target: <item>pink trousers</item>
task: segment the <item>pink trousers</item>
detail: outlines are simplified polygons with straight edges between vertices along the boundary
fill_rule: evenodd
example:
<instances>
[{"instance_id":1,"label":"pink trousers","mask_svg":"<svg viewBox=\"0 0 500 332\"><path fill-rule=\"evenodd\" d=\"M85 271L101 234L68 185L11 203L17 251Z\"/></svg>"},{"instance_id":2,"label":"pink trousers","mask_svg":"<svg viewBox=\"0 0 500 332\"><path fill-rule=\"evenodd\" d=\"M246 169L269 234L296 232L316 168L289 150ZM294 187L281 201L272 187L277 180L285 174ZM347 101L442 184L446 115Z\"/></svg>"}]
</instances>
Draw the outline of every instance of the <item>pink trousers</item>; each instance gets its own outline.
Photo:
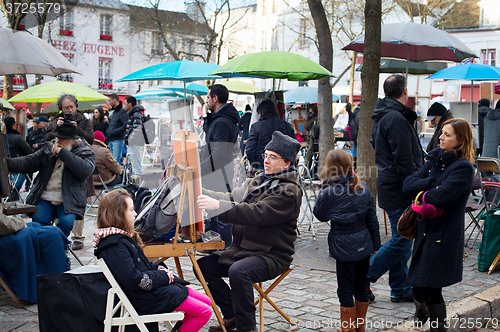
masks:
<instances>
[{"instance_id":1,"label":"pink trousers","mask_svg":"<svg viewBox=\"0 0 500 332\"><path fill-rule=\"evenodd\" d=\"M197 332L208 322L212 315L211 302L210 298L204 294L201 293L187 287L188 291L188 296L180 306L173 311L180 311L184 312L184 316L183 323L178 332Z\"/></svg>"}]
</instances>

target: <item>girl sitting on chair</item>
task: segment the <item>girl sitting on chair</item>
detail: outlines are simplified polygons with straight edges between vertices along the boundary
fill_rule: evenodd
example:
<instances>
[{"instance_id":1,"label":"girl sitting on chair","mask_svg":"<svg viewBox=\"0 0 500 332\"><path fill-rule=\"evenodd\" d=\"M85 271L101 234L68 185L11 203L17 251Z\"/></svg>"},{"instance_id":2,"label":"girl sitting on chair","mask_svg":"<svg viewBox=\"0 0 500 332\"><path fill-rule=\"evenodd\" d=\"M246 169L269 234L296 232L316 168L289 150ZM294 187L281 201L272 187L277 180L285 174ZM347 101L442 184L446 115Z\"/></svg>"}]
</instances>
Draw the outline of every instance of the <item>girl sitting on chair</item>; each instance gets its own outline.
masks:
<instances>
[{"instance_id":1,"label":"girl sitting on chair","mask_svg":"<svg viewBox=\"0 0 500 332\"><path fill-rule=\"evenodd\" d=\"M99 205L98 211L97 224L98 229L94 232L93 246L95 247L95 256L104 260L127 296L140 315L178 311L185 312L185 317L182 322L178 322L172 331L187 332L199 331L208 321L212 315L211 302L209 297L185 286L188 283L178 278L161 263L151 264L142 252L142 242L139 235L134 228L134 220L136 216L132 199L125 189L117 189L104 195Z\"/></svg>"}]
</instances>

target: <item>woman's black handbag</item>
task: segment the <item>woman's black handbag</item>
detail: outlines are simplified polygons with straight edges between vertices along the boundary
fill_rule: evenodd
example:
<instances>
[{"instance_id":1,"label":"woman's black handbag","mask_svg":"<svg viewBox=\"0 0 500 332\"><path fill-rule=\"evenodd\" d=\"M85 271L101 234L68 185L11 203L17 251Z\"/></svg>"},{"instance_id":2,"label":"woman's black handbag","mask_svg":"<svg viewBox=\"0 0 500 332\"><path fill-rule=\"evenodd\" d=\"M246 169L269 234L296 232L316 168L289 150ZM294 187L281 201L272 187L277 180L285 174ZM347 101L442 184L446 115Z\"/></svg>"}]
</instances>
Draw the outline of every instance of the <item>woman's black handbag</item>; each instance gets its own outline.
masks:
<instances>
[{"instance_id":1,"label":"woman's black handbag","mask_svg":"<svg viewBox=\"0 0 500 332\"><path fill-rule=\"evenodd\" d=\"M398 232L403 238L411 240L415 238L417 222L418 213L412 209L412 205L409 205L398 220L397 229Z\"/></svg>"}]
</instances>

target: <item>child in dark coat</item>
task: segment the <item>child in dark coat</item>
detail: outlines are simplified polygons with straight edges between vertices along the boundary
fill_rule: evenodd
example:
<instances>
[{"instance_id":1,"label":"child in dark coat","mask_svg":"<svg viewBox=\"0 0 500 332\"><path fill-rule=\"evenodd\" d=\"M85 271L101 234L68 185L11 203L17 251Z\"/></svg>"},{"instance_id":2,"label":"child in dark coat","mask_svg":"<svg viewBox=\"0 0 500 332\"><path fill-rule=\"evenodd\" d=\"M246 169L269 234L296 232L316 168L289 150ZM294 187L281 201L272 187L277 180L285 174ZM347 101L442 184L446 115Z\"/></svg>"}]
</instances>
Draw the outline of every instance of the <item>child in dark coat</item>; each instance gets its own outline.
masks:
<instances>
[{"instance_id":1,"label":"child in dark coat","mask_svg":"<svg viewBox=\"0 0 500 332\"><path fill-rule=\"evenodd\" d=\"M98 209L97 225L98 229L94 233L93 247L96 247L95 254L98 258L103 258L116 279L139 314L150 314L177 311L183 311L185 315L181 327L178 323L173 331L188 332L199 331L211 317L212 311L210 307L211 301L209 297L185 286L188 283L178 278L161 263L151 264L142 252L142 242L134 227L134 220L136 216L132 199L125 189L117 189L103 196Z\"/></svg>"},{"instance_id":2,"label":"child in dark coat","mask_svg":"<svg viewBox=\"0 0 500 332\"><path fill-rule=\"evenodd\" d=\"M323 189L318 196L314 210L314 214L318 220L325 222L330 220L331 228L328 237L329 250L330 254L336 261L336 267L338 288L337 292L341 306L341 332L364 332L365 318L369 303L364 285L368 273L370 256L376 252L380 246L379 226L376 214L374 200L366 184L362 182L353 170L353 158L346 152L342 150L331 150L325 158L325 165L320 177L323 181Z\"/></svg>"}]
</instances>

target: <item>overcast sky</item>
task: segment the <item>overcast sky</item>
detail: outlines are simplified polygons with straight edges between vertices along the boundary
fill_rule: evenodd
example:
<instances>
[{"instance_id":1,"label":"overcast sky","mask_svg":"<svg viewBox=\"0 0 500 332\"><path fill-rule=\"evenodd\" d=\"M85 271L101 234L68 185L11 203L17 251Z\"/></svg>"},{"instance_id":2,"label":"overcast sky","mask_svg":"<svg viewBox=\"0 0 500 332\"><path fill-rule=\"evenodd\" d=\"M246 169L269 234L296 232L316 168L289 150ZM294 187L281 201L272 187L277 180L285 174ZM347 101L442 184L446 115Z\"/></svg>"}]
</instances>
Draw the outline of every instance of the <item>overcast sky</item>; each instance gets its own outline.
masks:
<instances>
[{"instance_id":1,"label":"overcast sky","mask_svg":"<svg viewBox=\"0 0 500 332\"><path fill-rule=\"evenodd\" d=\"M185 0L160 0L160 9L172 11L184 12L185 8L184 4ZM134 5L147 7L151 7L151 2L154 2L154 0L121 0L125 3ZM210 16L212 11L215 10L215 6L219 6L222 0L206 0L207 6L207 10L206 15ZM255 0L230 0L231 6L233 8L239 7L255 3Z\"/></svg>"}]
</instances>

